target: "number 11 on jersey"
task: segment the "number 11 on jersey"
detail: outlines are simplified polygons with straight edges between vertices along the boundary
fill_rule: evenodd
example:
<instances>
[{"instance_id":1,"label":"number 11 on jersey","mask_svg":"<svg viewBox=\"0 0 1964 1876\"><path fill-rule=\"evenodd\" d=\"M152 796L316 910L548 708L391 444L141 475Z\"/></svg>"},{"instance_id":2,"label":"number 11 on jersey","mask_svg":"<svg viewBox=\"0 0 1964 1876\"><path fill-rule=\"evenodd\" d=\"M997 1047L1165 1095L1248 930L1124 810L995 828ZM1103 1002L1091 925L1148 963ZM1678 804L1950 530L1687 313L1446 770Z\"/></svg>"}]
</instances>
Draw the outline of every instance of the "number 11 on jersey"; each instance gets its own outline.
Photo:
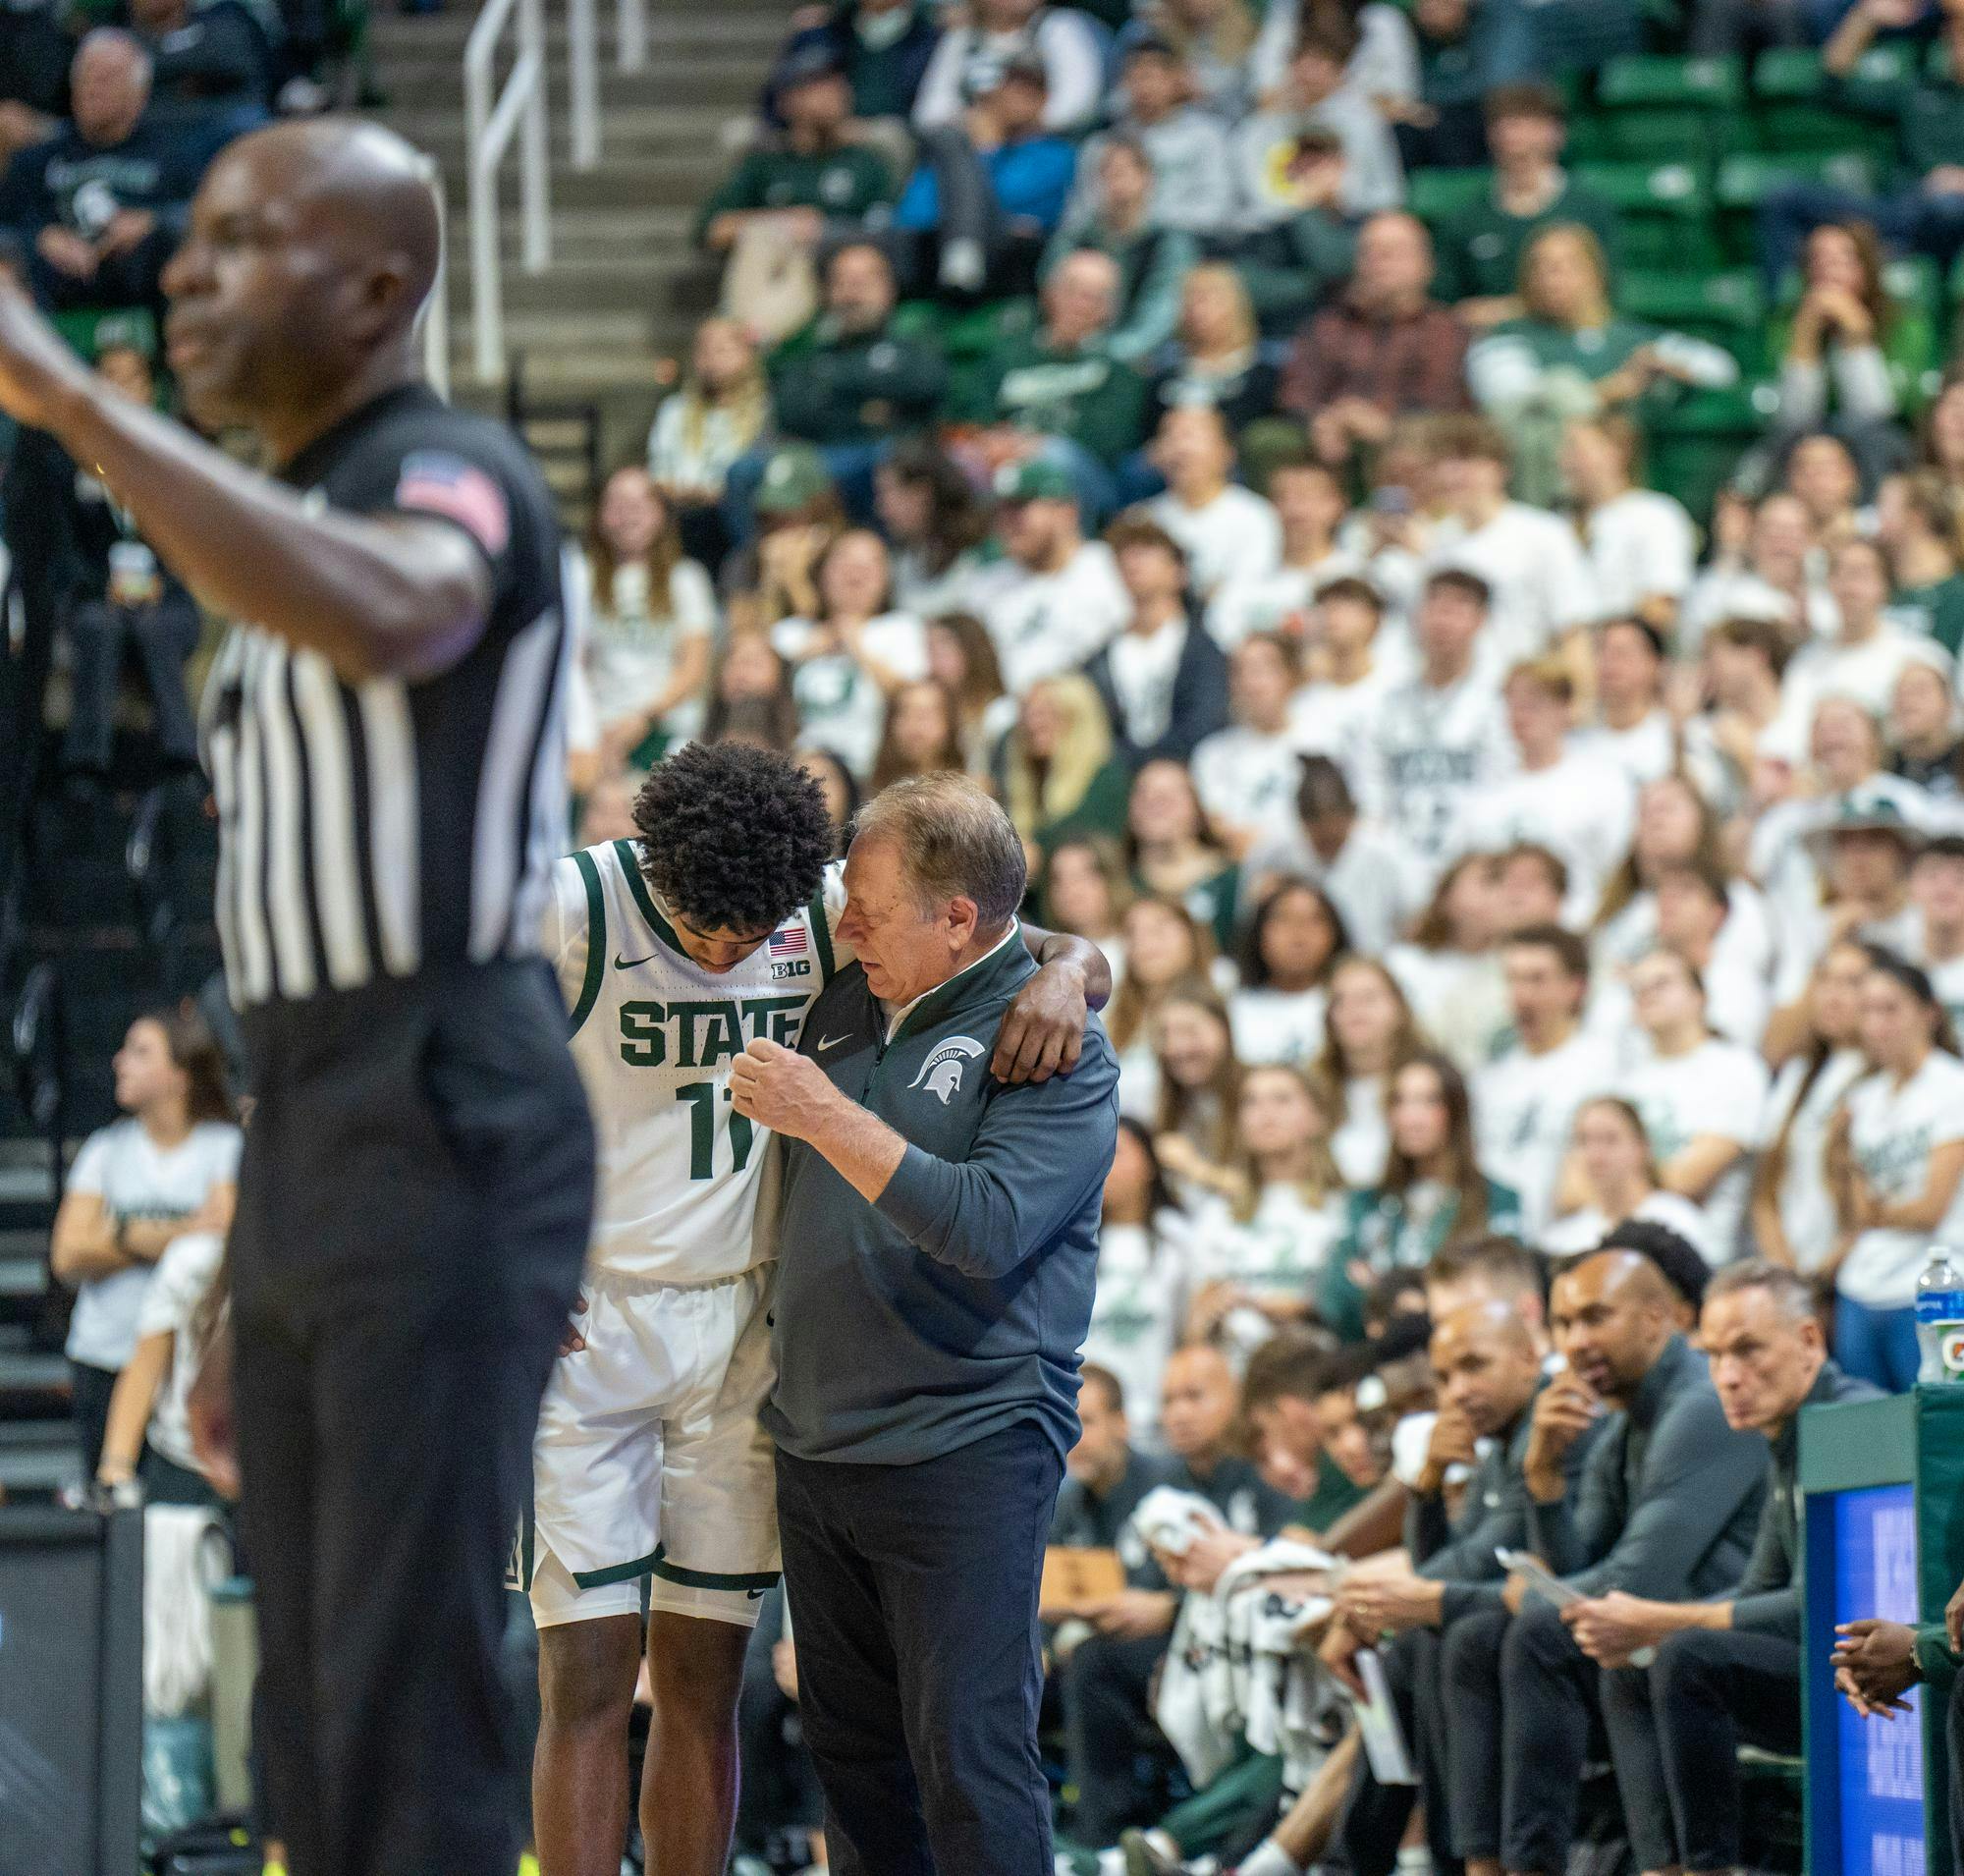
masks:
<instances>
[{"instance_id":1,"label":"number 11 on jersey","mask_svg":"<svg viewBox=\"0 0 1964 1876\"><path fill-rule=\"evenodd\" d=\"M718 1094L726 1104L732 1100L732 1091L727 1085L719 1089L715 1082L701 1081L678 1086L675 1098L690 1104L690 1180L705 1181L715 1177L714 1152ZM729 1116L729 1131L735 1171L744 1170L754 1141L753 1122L733 1110Z\"/></svg>"}]
</instances>

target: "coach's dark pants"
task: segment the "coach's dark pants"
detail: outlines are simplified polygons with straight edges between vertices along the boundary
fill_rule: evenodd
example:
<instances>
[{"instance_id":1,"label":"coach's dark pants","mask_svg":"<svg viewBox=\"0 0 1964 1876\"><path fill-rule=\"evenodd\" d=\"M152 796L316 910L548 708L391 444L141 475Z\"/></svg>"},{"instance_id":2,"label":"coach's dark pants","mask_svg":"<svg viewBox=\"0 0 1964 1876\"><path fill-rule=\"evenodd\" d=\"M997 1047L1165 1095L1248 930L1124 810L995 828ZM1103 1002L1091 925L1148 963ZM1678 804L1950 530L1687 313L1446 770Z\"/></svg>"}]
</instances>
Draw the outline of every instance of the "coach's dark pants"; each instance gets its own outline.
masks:
<instances>
[{"instance_id":1,"label":"coach's dark pants","mask_svg":"<svg viewBox=\"0 0 1964 1876\"><path fill-rule=\"evenodd\" d=\"M565 1046L563 1007L542 965L447 970L246 1019L256 1107L246 1135L232 1246L236 1331L236 1408L262 1648L260 1710L269 1828L287 1843L293 1876L502 1876L517 1865L514 1783L523 1776L498 1665L506 1609L501 1580L526 1480L536 1408L582 1264L592 1201L594 1145L584 1098Z\"/></svg>"},{"instance_id":2,"label":"coach's dark pants","mask_svg":"<svg viewBox=\"0 0 1964 1876\"><path fill-rule=\"evenodd\" d=\"M1036 1747L1041 1677L1037 1608L1043 1550L1062 1475L1062 1459L1034 1421L1019 1423L946 1456L908 1466L830 1462L777 1456L778 1509L804 1734L827 1798L827 1849L836 1876L1051 1876L1050 1801Z\"/></svg>"},{"instance_id":3,"label":"coach's dark pants","mask_svg":"<svg viewBox=\"0 0 1964 1876\"><path fill-rule=\"evenodd\" d=\"M1555 1608L1531 1599L1516 1618L1497 1609L1463 1617L1449 1628L1444 1650L1453 1849L1463 1858L1499 1856L1508 1870L1562 1872L1576 1829L1584 1765L1592 1738L1600 1736L1598 1686L1601 1671L1577 1646Z\"/></svg>"},{"instance_id":4,"label":"coach's dark pants","mask_svg":"<svg viewBox=\"0 0 1964 1876\"><path fill-rule=\"evenodd\" d=\"M1801 1748L1801 1654L1797 1642L1768 1633L1691 1629L1669 1636L1660 1646L1652 1668L1611 1671L1601 1677L1604 1714L1634 1857L1643 1871L1678 1866L1697 1871L1730 1869L1740 1862L1740 1791L1735 1752L1741 1741L1791 1755Z\"/></svg>"},{"instance_id":5,"label":"coach's dark pants","mask_svg":"<svg viewBox=\"0 0 1964 1876\"><path fill-rule=\"evenodd\" d=\"M1415 1803L1423 1796L1426 1830L1437 1876L1447 1876L1459 1866L1451 1847L1446 1774L1448 1744L1442 1672L1444 1637L1439 1629L1418 1627L1397 1635L1382 1653L1386 1682L1420 1781L1419 1786L1387 1786L1375 1779L1367 1756L1361 1754L1337 1828L1337 1855L1330 1864L1354 1876L1391 1876Z\"/></svg>"}]
</instances>

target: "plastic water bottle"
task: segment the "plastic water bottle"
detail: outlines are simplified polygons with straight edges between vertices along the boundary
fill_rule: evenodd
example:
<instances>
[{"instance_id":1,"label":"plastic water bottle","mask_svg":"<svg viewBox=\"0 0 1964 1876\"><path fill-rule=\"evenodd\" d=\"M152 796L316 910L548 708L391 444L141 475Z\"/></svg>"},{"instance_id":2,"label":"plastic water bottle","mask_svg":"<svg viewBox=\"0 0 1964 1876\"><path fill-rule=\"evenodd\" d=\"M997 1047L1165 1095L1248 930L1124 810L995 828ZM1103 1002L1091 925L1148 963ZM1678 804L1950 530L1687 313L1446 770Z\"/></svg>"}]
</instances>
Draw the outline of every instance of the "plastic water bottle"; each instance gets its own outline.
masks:
<instances>
[{"instance_id":1,"label":"plastic water bottle","mask_svg":"<svg viewBox=\"0 0 1964 1876\"><path fill-rule=\"evenodd\" d=\"M1922 1384L1964 1380L1964 1273L1946 1245L1936 1243L1931 1246L1929 1260L1918 1281L1915 1307L1916 1327L1921 1355L1918 1379Z\"/></svg>"}]
</instances>

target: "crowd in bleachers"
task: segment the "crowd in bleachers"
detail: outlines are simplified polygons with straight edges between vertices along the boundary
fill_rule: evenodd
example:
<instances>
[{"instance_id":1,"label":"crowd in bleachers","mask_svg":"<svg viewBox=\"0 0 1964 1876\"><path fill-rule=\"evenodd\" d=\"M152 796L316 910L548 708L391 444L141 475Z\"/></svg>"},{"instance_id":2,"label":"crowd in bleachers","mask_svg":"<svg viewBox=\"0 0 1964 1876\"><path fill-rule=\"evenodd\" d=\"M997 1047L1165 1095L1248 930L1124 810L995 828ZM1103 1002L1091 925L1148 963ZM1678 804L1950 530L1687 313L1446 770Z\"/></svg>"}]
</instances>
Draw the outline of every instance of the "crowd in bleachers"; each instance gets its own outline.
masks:
<instances>
[{"instance_id":1,"label":"crowd in bleachers","mask_svg":"<svg viewBox=\"0 0 1964 1876\"><path fill-rule=\"evenodd\" d=\"M1096 941L1112 961L1125 1128L1110 1184L1079 1449L1057 1541L1121 1557L1123 1582L1049 1592L1064 1836L1084 1867L1392 1868L1558 1871L1576 1835L1628 1836L1640 1868L1728 1869L1743 1860L1734 1745L1799 1746L1791 1418L1799 1404L1911 1386L1920 1362L1911 1303L1928 1245L1964 1220L1964 797L1957 658L1964 633L1964 387L1945 362L1964 197L1964 8L1953 1L1160 0L1132 7L863 0L797 13L746 146L696 222L723 289L638 463L609 480L582 560L581 838L624 833L634 772L688 736L740 737L798 751L846 820L863 795L919 770L960 766L992 783L1029 846L1033 917ZM795 1672L767 1639L756 1654L747 1849L806 1812L784 1739ZM1378 1639L1417 1787L1360 1751L1338 1689ZM1947 1656L1890 1633L1842 1669L1867 1712ZM1539 1555L1585 1595L1565 1620L1505 1582L1493 1541Z\"/></svg>"},{"instance_id":2,"label":"crowd in bleachers","mask_svg":"<svg viewBox=\"0 0 1964 1876\"><path fill-rule=\"evenodd\" d=\"M1948 334L1964 208L1964 16L1952 0L1107 0L1093 6L865 0L797 13L743 149L695 223L723 286L637 460L608 477L573 575L581 637L572 757L581 843L630 835L636 778L685 739L745 739L799 754L846 830L864 797L908 774L960 767L994 787L1029 848L1032 917L1106 952L1124 1119L1107 1196L1081 1417L1045 1594L1063 1843L1076 1869L1122 1870L1559 1872L1585 1837L1652 1871L1778 1862L1779 1844L1749 1834L1737 1746L1799 1749L1794 1412L1916 1379L1913 1293L1930 1245L1964 1229L1964 384ZM157 273L202 165L297 75L260 8L132 0L127 32L72 43L27 6L0 13L0 249L133 397L152 398ZM87 1298L71 1345L102 1478L188 1491L169 1358L209 1274L238 1140L195 1074L201 1039L146 1019L118 1070L132 1119L77 1169L57 1258ZM4 492L27 615L69 670L63 766L82 789L104 771L125 648L139 650L165 758L195 766L181 667L197 634L191 604L84 471L23 436ZM796 1666L773 1598L746 1683L743 1854L790 1866L819 1819L796 1740ZM1874 1724L1956 1664L1941 1635L1877 1623L1842 1643L1841 1688ZM170 1189L177 1261L142 1313L132 1299L153 1228L119 1183ZM1495 1547L1535 1554L1581 1595L1563 1612L1501 1567ZM1368 1675L1407 1765L1351 1716Z\"/></svg>"}]
</instances>

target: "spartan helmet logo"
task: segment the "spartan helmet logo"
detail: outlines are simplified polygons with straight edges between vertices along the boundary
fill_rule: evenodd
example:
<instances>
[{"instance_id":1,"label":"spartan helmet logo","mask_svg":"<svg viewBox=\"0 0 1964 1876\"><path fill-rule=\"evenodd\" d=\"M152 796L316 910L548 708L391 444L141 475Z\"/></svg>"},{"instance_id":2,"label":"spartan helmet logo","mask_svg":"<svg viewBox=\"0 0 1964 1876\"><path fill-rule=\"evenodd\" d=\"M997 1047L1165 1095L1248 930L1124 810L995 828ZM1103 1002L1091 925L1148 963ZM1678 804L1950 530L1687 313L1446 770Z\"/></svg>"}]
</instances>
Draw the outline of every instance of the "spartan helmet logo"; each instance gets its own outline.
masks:
<instances>
[{"instance_id":1,"label":"spartan helmet logo","mask_svg":"<svg viewBox=\"0 0 1964 1876\"><path fill-rule=\"evenodd\" d=\"M960 1088L965 1059L982 1057L986 1052L983 1045L966 1036L956 1036L937 1045L924 1062L909 1089L918 1088L925 1082L928 1090L946 1106Z\"/></svg>"}]
</instances>

